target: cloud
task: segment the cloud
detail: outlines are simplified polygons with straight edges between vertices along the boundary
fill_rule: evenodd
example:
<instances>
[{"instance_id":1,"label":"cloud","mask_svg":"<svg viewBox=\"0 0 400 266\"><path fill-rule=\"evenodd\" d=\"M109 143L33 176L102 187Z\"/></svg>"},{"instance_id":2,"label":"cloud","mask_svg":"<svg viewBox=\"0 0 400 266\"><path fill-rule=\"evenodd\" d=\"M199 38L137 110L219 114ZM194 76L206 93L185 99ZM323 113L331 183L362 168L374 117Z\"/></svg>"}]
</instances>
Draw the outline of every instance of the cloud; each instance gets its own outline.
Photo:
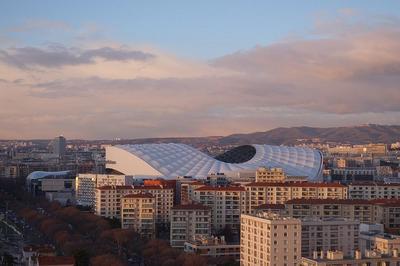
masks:
<instances>
[{"instance_id":1,"label":"cloud","mask_svg":"<svg viewBox=\"0 0 400 266\"><path fill-rule=\"evenodd\" d=\"M144 61L149 60L155 57L153 54L147 53L140 51L121 48L102 47L97 49L87 50L82 50L75 48L68 48L62 45L54 44L44 48L30 47L13 48L8 50L0 50L0 60L7 64L20 68L26 68L34 66L47 67L61 67L71 65L91 64L94 63L96 58L99 58L108 61L127 61L131 60Z\"/></svg>"},{"instance_id":2,"label":"cloud","mask_svg":"<svg viewBox=\"0 0 400 266\"><path fill-rule=\"evenodd\" d=\"M318 22L311 36L281 41L270 45L256 47L213 59L208 62L190 60L150 47L137 47L116 42L90 43L81 46L53 44L44 47L25 46L0 50L0 121L2 125L0 136L13 136L16 130L25 137L49 137L62 133L70 137L104 138L121 137L187 136L214 135L263 130L279 126L296 126L300 125L323 126L351 125L365 123L400 124L400 21L385 17L373 22L346 22L342 18L329 23ZM344 13L353 20L356 14Z\"/></svg>"},{"instance_id":3,"label":"cloud","mask_svg":"<svg viewBox=\"0 0 400 266\"><path fill-rule=\"evenodd\" d=\"M61 30L64 31L68 31L72 30L72 27L67 23L62 21L50 20L38 19L34 19L36 20L28 20L23 23L20 25L12 27L10 27L5 31L16 33L22 33L40 30L46 30L46 31L50 30L57 31Z\"/></svg>"}]
</instances>

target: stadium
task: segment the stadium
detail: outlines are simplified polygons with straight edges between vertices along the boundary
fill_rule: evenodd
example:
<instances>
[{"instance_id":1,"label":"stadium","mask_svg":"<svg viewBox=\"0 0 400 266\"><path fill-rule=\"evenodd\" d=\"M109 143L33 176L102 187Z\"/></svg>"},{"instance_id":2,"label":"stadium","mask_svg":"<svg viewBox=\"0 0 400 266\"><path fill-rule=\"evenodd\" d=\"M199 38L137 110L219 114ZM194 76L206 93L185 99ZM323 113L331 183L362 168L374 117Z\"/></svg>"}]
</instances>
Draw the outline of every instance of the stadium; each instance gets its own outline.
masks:
<instances>
[{"instance_id":1,"label":"stadium","mask_svg":"<svg viewBox=\"0 0 400 266\"><path fill-rule=\"evenodd\" d=\"M162 177L172 179L178 176L191 176L195 178L205 178L208 174L215 173L222 173L229 174L255 170L260 167L271 167L282 168L287 175L302 176L307 176L310 181L316 181L320 179L322 175L322 166L323 160L322 153L318 150L302 147L294 147L263 145L256 144L240 146L214 158L188 145L173 143L167 143L163 144L143 144L107 146L106 151L107 168L111 169L123 174L146 178L157 177Z\"/></svg>"}]
</instances>

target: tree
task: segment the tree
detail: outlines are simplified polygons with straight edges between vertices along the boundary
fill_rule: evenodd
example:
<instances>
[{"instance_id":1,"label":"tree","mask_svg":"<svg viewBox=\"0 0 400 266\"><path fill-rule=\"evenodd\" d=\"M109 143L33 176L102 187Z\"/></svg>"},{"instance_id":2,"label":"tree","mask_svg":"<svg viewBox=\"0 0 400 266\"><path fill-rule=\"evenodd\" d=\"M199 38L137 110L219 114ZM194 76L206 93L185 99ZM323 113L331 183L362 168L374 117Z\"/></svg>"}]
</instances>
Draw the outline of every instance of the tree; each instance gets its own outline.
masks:
<instances>
[{"instance_id":1,"label":"tree","mask_svg":"<svg viewBox=\"0 0 400 266\"><path fill-rule=\"evenodd\" d=\"M90 265L97 266L111 266L109 265L118 266L125 266L126 264L118 257L114 255L110 254L104 254L106 255L102 255L94 257L90 260Z\"/></svg>"},{"instance_id":2,"label":"tree","mask_svg":"<svg viewBox=\"0 0 400 266\"><path fill-rule=\"evenodd\" d=\"M74 256L75 260L75 266L85 266L89 265L90 261L90 255L88 251L83 249L76 251L73 256Z\"/></svg>"}]
</instances>

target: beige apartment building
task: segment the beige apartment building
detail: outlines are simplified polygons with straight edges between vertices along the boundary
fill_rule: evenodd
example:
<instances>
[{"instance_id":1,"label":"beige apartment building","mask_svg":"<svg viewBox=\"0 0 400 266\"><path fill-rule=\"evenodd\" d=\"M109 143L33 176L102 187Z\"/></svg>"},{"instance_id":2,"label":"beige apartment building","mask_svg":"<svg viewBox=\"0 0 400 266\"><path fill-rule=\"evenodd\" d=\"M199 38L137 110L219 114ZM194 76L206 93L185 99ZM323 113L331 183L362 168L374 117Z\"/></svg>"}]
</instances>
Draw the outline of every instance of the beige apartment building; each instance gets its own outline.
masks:
<instances>
[{"instance_id":1,"label":"beige apartment building","mask_svg":"<svg viewBox=\"0 0 400 266\"><path fill-rule=\"evenodd\" d=\"M139 193L135 194L123 195L121 202L121 227L124 229L133 229L143 237L151 239L155 237L155 199L153 195L148 193Z\"/></svg>"},{"instance_id":2,"label":"beige apartment building","mask_svg":"<svg viewBox=\"0 0 400 266\"><path fill-rule=\"evenodd\" d=\"M359 241L359 245L361 250L378 250L383 254L390 254L390 251L395 249L400 250L400 236L396 235L386 234L382 233L366 232L361 232L360 234Z\"/></svg>"},{"instance_id":3,"label":"beige apartment building","mask_svg":"<svg viewBox=\"0 0 400 266\"><path fill-rule=\"evenodd\" d=\"M300 265L301 257L301 222L299 219L284 217L278 215L267 213L261 213L257 215L241 215L241 242L240 265L245 266L293 266Z\"/></svg>"},{"instance_id":4,"label":"beige apartment building","mask_svg":"<svg viewBox=\"0 0 400 266\"><path fill-rule=\"evenodd\" d=\"M132 185L132 181L133 181L132 177L123 175L96 174L80 174L76 177L75 188L75 192L76 200L78 205L89 206L95 206L95 189L99 187L108 186L117 186Z\"/></svg>"},{"instance_id":5,"label":"beige apartment building","mask_svg":"<svg viewBox=\"0 0 400 266\"><path fill-rule=\"evenodd\" d=\"M340 217L352 220L357 220L363 223L378 223L383 224L386 230L396 230L400 229L400 200L396 199L359 200L344 199L294 199L285 203L286 214L292 217L298 218L315 217Z\"/></svg>"},{"instance_id":6,"label":"beige apartment building","mask_svg":"<svg viewBox=\"0 0 400 266\"><path fill-rule=\"evenodd\" d=\"M400 198L400 184L388 184L376 182L374 183L353 183L348 185L348 193L350 199L364 199L368 200L373 199L385 199Z\"/></svg>"},{"instance_id":7,"label":"beige apartment building","mask_svg":"<svg viewBox=\"0 0 400 266\"><path fill-rule=\"evenodd\" d=\"M121 212L121 198L125 195L143 193L149 193L155 197L155 211L156 223L163 224L168 224L170 220L170 210L173 206L174 194L173 188L160 185L146 185L144 186L104 186L95 189L96 200L95 203L95 214L109 218L120 218Z\"/></svg>"},{"instance_id":8,"label":"beige apartment building","mask_svg":"<svg viewBox=\"0 0 400 266\"><path fill-rule=\"evenodd\" d=\"M273 168L261 167L256 170L256 175L255 182L302 182L307 181L307 177L305 176L287 176L282 168Z\"/></svg>"},{"instance_id":9,"label":"beige apartment building","mask_svg":"<svg viewBox=\"0 0 400 266\"><path fill-rule=\"evenodd\" d=\"M255 209L260 205L267 204L282 204L289 200L298 198L307 199L347 199L347 187L337 183L322 183L300 182L256 182L245 185L246 195L246 213L254 213Z\"/></svg>"},{"instance_id":10,"label":"beige apartment building","mask_svg":"<svg viewBox=\"0 0 400 266\"><path fill-rule=\"evenodd\" d=\"M359 221L342 218L323 218L309 217L301 220L302 231L301 246L301 253L303 257L312 257L315 251L322 252L320 251L326 252L330 250L341 250L345 256L351 256L355 250L359 248Z\"/></svg>"},{"instance_id":11,"label":"beige apartment building","mask_svg":"<svg viewBox=\"0 0 400 266\"><path fill-rule=\"evenodd\" d=\"M207 206L211 208L212 229L215 231L218 231L228 226L233 230L239 232L240 228L240 214L244 211L245 201L245 188L239 186L219 187L203 186L195 189L194 194L195 201L203 205Z\"/></svg>"},{"instance_id":12,"label":"beige apartment building","mask_svg":"<svg viewBox=\"0 0 400 266\"><path fill-rule=\"evenodd\" d=\"M187 204L185 205L177 205L171 208L170 236L170 245L173 247L184 247L184 243L195 239L199 237L209 237L211 234L211 209L206 206L198 204Z\"/></svg>"}]
</instances>

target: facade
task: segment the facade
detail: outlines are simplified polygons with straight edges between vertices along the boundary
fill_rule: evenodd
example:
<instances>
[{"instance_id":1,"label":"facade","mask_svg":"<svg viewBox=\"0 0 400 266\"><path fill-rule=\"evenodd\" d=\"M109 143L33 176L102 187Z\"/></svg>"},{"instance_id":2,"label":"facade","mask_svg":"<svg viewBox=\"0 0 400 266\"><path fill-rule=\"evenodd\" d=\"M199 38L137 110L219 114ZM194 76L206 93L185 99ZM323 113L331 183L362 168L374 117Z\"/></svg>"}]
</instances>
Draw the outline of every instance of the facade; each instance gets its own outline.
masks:
<instances>
[{"instance_id":1,"label":"facade","mask_svg":"<svg viewBox=\"0 0 400 266\"><path fill-rule=\"evenodd\" d=\"M211 234L211 209L205 206L197 204L191 204L189 205L180 205L174 206L171 210L170 235L170 243L172 247L176 247L183 248L186 241L190 241L195 239L199 237L204 237L208 238Z\"/></svg>"},{"instance_id":2,"label":"facade","mask_svg":"<svg viewBox=\"0 0 400 266\"><path fill-rule=\"evenodd\" d=\"M349 199L345 200L337 199L293 199L285 203L286 214L292 217L298 218L317 217L326 218L330 217L345 218L352 220L356 220L362 223L372 224L377 223L383 224L386 230L400 230L400 200L396 199L357 200L353 200Z\"/></svg>"},{"instance_id":3,"label":"facade","mask_svg":"<svg viewBox=\"0 0 400 266\"><path fill-rule=\"evenodd\" d=\"M385 256L376 251L366 250L363 256L360 251L356 251L354 256L350 257L345 257L341 251L329 251L325 254L323 252L322 256L318 256L311 258L302 258L301 265L304 266L383 266L400 265L400 257L398 257L398 251L393 249L391 255Z\"/></svg>"},{"instance_id":4,"label":"facade","mask_svg":"<svg viewBox=\"0 0 400 266\"><path fill-rule=\"evenodd\" d=\"M96 188L95 191L96 200L95 205L95 214L103 217L120 219L121 211L121 198L125 195L143 193L149 193L155 197L155 215L157 224L169 224L170 218L170 210L173 206L174 194L173 188L160 185L158 186L107 186Z\"/></svg>"},{"instance_id":5,"label":"facade","mask_svg":"<svg viewBox=\"0 0 400 266\"><path fill-rule=\"evenodd\" d=\"M223 237L219 238L207 237L199 237L195 239L184 242L184 251L187 253L191 253L196 254L201 256L216 257L230 257L234 258L238 260L240 259L240 244L227 244Z\"/></svg>"},{"instance_id":6,"label":"facade","mask_svg":"<svg viewBox=\"0 0 400 266\"><path fill-rule=\"evenodd\" d=\"M300 265L301 255L301 221L298 219L283 217L282 216L265 213L256 216L250 215L241 215L241 242L240 265L245 266L293 266Z\"/></svg>"},{"instance_id":7,"label":"facade","mask_svg":"<svg viewBox=\"0 0 400 266\"><path fill-rule=\"evenodd\" d=\"M302 230L301 247L301 251L302 257L312 257L315 250L316 251L321 252L321 251L326 252L330 250L341 250L345 256L351 256L359 246L359 223L360 222L343 218L306 218L301 221Z\"/></svg>"},{"instance_id":8,"label":"facade","mask_svg":"<svg viewBox=\"0 0 400 266\"><path fill-rule=\"evenodd\" d=\"M123 195L121 202L121 227L124 229L133 229L142 236L150 239L155 237L155 200L154 196L148 193L139 193L135 194Z\"/></svg>"},{"instance_id":9,"label":"facade","mask_svg":"<svg viewBox=\"0 0 400 266\"><path fill-rule=\"evenodd\" d=\"M283 182L285 179L285 174L282 168L273 168L261 167L257 169L256 174L256 182Z\"/></svg>"},{"instance_id":10,"label":"facade","mask_svg":"<svg viewBox=\"0 0 400 266\"><path fill-rule=\"evenodd\" d=\"M108 186L119 186L132 185L133 181L132 177L123 175L94 174L79 174L76 178L76 189L75 187L76 195L76 200L78 205L89 206L93 207L95 204L95 189L99 187Z\"/></svg>"},{"instance_id":11,"label":"facade","mask_svg":"<svg viewBox=\"0 0 400 266\"><path fill-rule=\"evenodd\" d=\"M348 185L348 191L350 199L368 199L366 200L375 199L383 199L400 198L400 184L388 184L375 182L363 183L352 183Z\"/></svg>"},{"instance_id":12,"label":"facade","mask_svg":"<svg viewBox=\"0 0 400 266\"><path fill-rule=\"evenodd\" d=\"M255 208L256 208L260 205L267 204L282 204L289 200L298 198L307 199L347 199L347 187L337 183L322 183L300 182L255 182L245 185L246 193L246 213L253 213Z\"/></svg>"},{"instance_id":13,"label":"facade","mask_svg":"<svg viewBox=\"0 0 400 266\"><path fill-rule=\"evenodd\" d=\"M307 176L311 180L318 180L322 175L322 153L313 149L301 147L293 147L262 145L252 145L240 146L252 151L250 157L243 161L235 161L236 157L241 157L231 153L229 158L224 158L225 161L213 158L202 152L190 146L183 144L170 143L166 144L147 144L106 146L107 167L124 174L140 177L158 177L175 178L178 176L191 176L194 178L204 178L213 173L234 173L236 176L238 172L251 170L255 170L260 167L278 167L283 169L286 174L293 175Z\"/></svg>"},{"instance_id":14,"label":"facade","mask_svg":"<svg viewBox=\"0 0 400 266\"><path fill-rule=\"evenodd\" d=\"M400 236L381 233L371 232L361 232L360 234L359 241L359 245L361 250L377 250L383 254L385 254L390 255L390 251L395 249L400 250Z\"/></svg>"},{"instance_id":15,"label":"facade","mask_svg":"<svg viewBox=\"0 0 400 266\"><path fill-rule=\"evenodd\" d=\"M245 203L245 188L237 186L221 187L202 186L194 191L194 195L195 201L203 205L211 208L212 229L216 232L225 228L229 227L233 230L239 232L240 228L240 214L244 211Z\"/></svg>"}]
</instances>

